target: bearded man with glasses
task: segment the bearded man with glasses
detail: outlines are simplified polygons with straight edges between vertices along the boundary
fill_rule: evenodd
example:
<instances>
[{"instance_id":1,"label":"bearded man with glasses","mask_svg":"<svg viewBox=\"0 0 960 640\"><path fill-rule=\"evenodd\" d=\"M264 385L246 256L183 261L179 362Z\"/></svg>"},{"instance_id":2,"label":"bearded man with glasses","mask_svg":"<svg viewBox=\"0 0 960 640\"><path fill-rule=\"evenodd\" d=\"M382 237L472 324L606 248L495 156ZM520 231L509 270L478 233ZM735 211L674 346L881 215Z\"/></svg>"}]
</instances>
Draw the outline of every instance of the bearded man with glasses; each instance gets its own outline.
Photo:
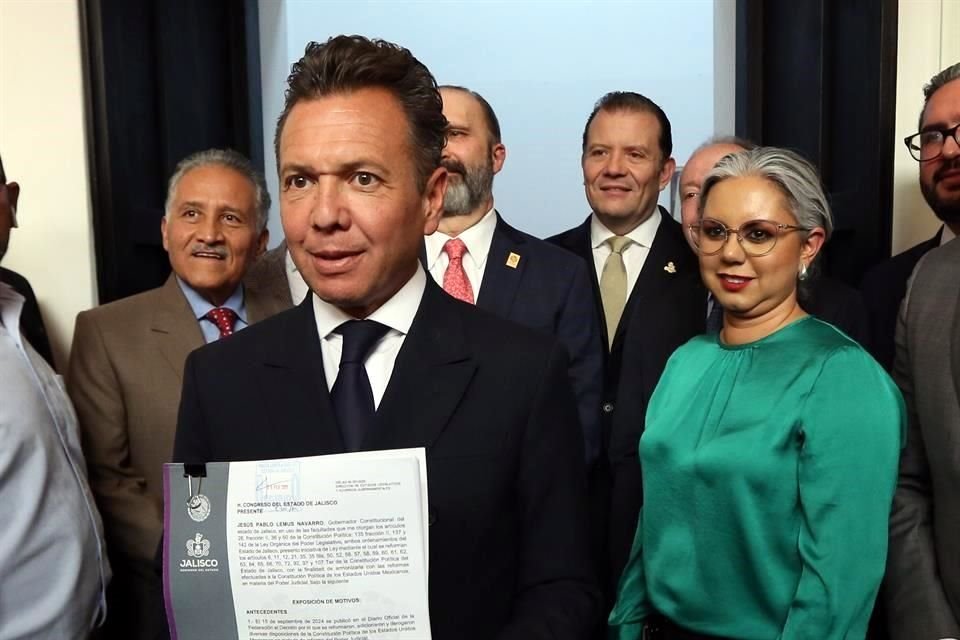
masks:
<instances>
[{"instance_id":1,"label":"bearded man with glasses","mask_svg":"<svg viewBox=\"0 0 960 640\"><path fill-rule=\"evenodd\" d=\"M960 121L960 63L956 63L935 75L924 88L925 103L919 119L918 132L906 137L904 141L911 155L919 164L919 180L921 191L934 214L944 223L933 237L877 265L867 272L860 285L872 324L871 352L884 367L891 371L894 358L894 338L897 314L907 288L907 281L921 258L932 249L944 245L960 233L960 144L958 140Z\"/></svg>"},{"instance_id":2,"label":"bearded man with glasses","mask_svg":"<svg viewBox=\"0 0 960 640\"><path fill-rule=\"evenodd\" d=\"M890 551L884 589L892 640L960 637L960 501L957 497L960 486L960 268L960 243L955 242L933 249L917 263L897 321L893 375L904 394L909 417L908 438L901 462L899 481L890 522ZM921 117L920 133L906 139L909 150L920 163L920 184L928 203L945 225L944 234L960 230L960 62L936 75L926 90L927 101Z\"/></svg>"}]
</instances>

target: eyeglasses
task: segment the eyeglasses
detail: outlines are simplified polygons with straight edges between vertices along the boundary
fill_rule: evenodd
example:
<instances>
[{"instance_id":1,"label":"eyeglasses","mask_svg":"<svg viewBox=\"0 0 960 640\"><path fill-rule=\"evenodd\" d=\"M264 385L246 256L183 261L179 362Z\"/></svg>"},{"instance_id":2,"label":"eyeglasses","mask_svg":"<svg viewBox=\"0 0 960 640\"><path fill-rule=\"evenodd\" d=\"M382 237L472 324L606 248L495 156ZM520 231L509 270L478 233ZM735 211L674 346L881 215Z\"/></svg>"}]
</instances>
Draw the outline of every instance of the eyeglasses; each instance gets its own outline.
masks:
<instances>
[{"instance_id":1,"label":"eyeglasses","mask_svg":"<svg viewBox=\"0 0 960 640\"><path fill-rule=\"evenodd\" d=\"M932 129L920 132L904 138L904 142L914 159L920 162L932 161L941 157L945 141L951 136L960 147L960 122L950 129Z\"/></svg>"},{"instance_id":2,"label":"eyeglasses","mask_svg":"<svg viewBox=\"0 0 960 640\"><path fill-rule=\"evenodd\" d=\"M772 251L780 235L794 231L808 231L809 229L793 225L788 225L760 219L747 221L737 229L730 229L720 221L710 218L702 218L699 224L690 224L687 228L692 242L701 255L714 255L723 249L731 233L736 235L740 246L747 255L754 257L766 255Z\"/></svg>"}]
</instances>

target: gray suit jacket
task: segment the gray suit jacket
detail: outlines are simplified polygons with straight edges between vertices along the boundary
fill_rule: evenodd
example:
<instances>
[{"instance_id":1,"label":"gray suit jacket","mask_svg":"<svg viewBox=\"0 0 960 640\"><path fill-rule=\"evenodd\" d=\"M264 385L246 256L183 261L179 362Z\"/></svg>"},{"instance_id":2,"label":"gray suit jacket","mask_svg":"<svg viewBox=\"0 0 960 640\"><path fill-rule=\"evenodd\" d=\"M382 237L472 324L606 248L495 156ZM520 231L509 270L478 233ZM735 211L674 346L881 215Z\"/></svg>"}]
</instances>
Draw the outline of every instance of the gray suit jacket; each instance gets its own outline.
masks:
<instances>
[{"instance_id":1,"label":"gray suit jacket","mask_svg":"<svg viewBox=\"0 0 960 640\"><path fill-rule=\"evenodd\" d=\"M901 309L896 335L896 354L893 374L906 400L910 424L890 526L890 548L884 588L892 640L921 640L960 636L960 458L960 242L953 242L930 252L918 264Z\"/></svg>"}]
</instances>

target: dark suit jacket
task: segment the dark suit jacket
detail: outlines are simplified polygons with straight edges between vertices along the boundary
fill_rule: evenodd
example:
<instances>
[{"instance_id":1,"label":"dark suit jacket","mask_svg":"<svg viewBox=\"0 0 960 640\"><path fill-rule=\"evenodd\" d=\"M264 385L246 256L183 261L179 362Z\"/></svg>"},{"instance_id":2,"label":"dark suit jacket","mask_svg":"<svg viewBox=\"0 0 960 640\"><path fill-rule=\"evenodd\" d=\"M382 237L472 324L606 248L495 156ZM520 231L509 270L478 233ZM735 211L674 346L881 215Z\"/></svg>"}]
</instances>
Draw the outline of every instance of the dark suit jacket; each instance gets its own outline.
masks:
<instances>
[{"instance_id":1,"label":"dark suit jacket","mask_svg":"<svg viewBox=\"0 0 960 640\"><path fill-rule=\"evenodd\" d=\"M570 356L570 378L577 400L579 417L583 429L587 461L592 463L599 456L601 435L601 416L600 405L603 371L603 360L599 319L593 304L588 266L579 259L553 245L511 227L497 214L497 222L487 259L476 305L498 316L544 332L557 338ZM507 263L511 253L520 257L513 267Z\"/></svg>"},{"instance_id":2,"label":"dark suit jacket","mask_svg":"<svg viewBox=\"0 0 960 640\"><path fill-rule=\"evenodd\" d=\"M869 349L872 339L872 335L863 297L858 290L838 280L820 275L804 286L800 296L800 306L808 313L839 328L865 348Z\"/></svg>"},{"instance_id":3,"label":"dark suit jacket","mask_svg":"<svg viewBox=\"0 0 960 640\"><path fill-rule=\"evenodd\" d=\"M0 280L10 286L25 298L20 320L20 328L23 335L33 348L52 368L56 369L48 337L34 292L26 278L15 272L0 266Z\"/></svg>"},{"instance_id":4,"label":"dark suit jacket","mask_svg":"<svg viewBox=\"0 0 960 640\"><path fill-rule=\"evenodd\" d=\"M892 370L895 350L894 341L898 312L906 292L909 278L920 259L930 250L939 246L942 232L942 227L934 237L876 265L867 271L861 283L861 290L867 310L871 329L871 337L869 349L878 362L888 371Z\"/></svg>"},{"instance_id":5,"label":"dark suit jacket","mask_svg":"<svg viewBox=\"0 0 960 640\"><path fill-rule=\"evenodd\" d=\"M638 443L644 427L647 405L668 359L676 348L705 330L706 294L700 279L698 263L683 235L680 225L661 209L662 219L644 266L628 299L610 352L601 346L605 359L605 379L603 395L604 429L602 462L591 480L591 495L594 523L604 561L607 596L611 599L630 552L642 500L642 483L638 455ZM603 313L590 239L590 217L584 223L548 240L581 256L588 264L598 316L603 318ZM608 344L604 322L600 322L604 345Z\"/></svg>"},{"instance_id":6,"label":"dark suit jacket","mask_svg":"<svg viewBox=\"0 0 960 640\"><path fill-rule=\"evenodd\" d=\"M400 353L363 450L421 447L427 448L430 521L430 611L435 640L545 639L579 639L600 618L586 535L583 452L563 349L546 337L448 297L429 278L422 301ZM278 458L338 453L344 449L327 388L312 302L309 297L301 305L239 333L231 339L202 348L188 358L173 459L189 463Z\"/></svg>"}]
</instances>

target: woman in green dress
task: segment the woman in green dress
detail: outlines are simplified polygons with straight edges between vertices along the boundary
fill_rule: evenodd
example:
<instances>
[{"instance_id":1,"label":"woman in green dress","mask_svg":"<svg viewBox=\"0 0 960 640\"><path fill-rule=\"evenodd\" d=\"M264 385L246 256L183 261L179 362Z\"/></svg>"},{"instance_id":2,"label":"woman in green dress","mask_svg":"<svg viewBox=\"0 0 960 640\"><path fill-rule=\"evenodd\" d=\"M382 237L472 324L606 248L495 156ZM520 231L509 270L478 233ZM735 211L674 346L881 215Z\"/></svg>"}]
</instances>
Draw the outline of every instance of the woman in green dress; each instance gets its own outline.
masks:
<instances>
[{"instance_id":1,"label":"woman in green dress","mask_svg":"<svg viewBox=\"0 0 960 640\"><path fill-rule=\"evenodd\" d=\"M701 193L700 221L687 229L699 253L702 279L725 312L721 333L696 337L673 354L650 402L639 449L643 475L644 502L630 560L621 578L617 601L609 619L611 639L734 638L744 640L863 638L884 570L888 523L905 423L902 398L890 378L859 345L832 326L806 314L797 302L797 289L832 229L831 213L814 167L794 153L777 148L761 148L726 156L707 177Z\"/></svg>"}]
</instances>

